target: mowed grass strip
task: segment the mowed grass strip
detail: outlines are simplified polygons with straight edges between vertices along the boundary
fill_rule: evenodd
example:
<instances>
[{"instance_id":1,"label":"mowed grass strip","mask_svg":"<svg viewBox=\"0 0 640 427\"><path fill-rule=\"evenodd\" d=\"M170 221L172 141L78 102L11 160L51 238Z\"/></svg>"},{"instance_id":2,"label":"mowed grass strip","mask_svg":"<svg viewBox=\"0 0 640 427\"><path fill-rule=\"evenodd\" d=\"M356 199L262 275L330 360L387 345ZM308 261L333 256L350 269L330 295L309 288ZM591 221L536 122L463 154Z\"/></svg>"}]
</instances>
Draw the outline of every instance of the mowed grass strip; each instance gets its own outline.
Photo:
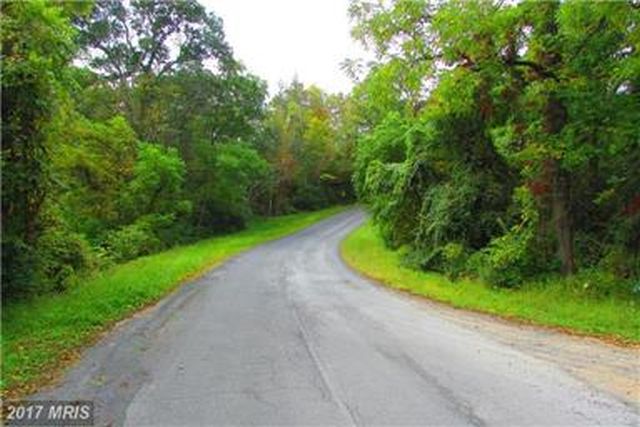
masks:
<instances>
[{"instance_id":1,"label":"mowed grass strip","mask_svg":"<svg viewBox=\"0 0 640 427\"><path fill-rule=\"evenodd\" d=\"M401 253L387 248L373 225L368 222L348 236L341 244L342 257L351 267L365 275L390 287L449 304L455 307L474 310L541 325L556 327L583 334L608 338L621 343L634 344L640 343L640 307L637 300L626 300L614 297L593 297L577 291L563 280L524 284L519 289L502 289L492 287L478 281L462 280L453 282L440 274L415 270L403 265L401 261Z\"/></svg>"},{"instance_id":2,"label":"mowed grass strip","mask_svg":"<svg viewBox=\"0 0 640 427\"><path fill-rule=\"evenodd\" d=\"M10 397L17 397L34 391L38 386L48 382L58 374L67 361L75 359L79 350L91 343L112 325L160 299L181 284L200 275L231 257L256 245L291 234L345 209L343 206L320 211L256 220L245 231L204 240L194 244L174 248L164 252L144 257L117 266L82 282L61 294L49 295L4 306L2 313L2 349L3 353L2 386L3 394Z\"/></svg>"}]
</instances>

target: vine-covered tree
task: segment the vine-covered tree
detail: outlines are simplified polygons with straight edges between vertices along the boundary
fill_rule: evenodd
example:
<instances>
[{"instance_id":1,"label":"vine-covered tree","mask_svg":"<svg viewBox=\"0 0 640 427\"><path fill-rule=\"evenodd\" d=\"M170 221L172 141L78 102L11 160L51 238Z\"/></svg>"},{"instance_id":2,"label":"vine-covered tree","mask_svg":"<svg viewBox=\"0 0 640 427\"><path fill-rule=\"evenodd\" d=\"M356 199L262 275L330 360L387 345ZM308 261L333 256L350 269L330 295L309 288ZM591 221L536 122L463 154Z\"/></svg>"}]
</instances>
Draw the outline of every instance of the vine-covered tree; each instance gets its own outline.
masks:
<instances>
[{"instance_id":1,"label":"vine-covered tree","mask_svg":"<svg viewBox=\"0 0 640 427\"><path fill-rule=\"evenodd\" d=\"M368 201L389 242L412 246L412 256L421 266L455 272L479 273L494 283L515 284L527 277L554 270L571 275L579 268L607 267L621 277L639 276L640 218L638 210L640 107L637 91L639 10L631 2L484 2L398 0L383 5L353 0L350 10L356 21L354 35L376 50L378 61L353 93L360 94L362 114L374 129L363 133L359 143L355 181L362 198Z\"/></svg>"},{"instance_id":2,"label":"vine-covered tree","mask_svg":"<svg viewBox=\"0 0 640 427\"><path fill-rule=\"evenodd\" d=\"M2 242L3 289L12 290L30 282L33 278L35 259L35 245L42 232L41 213L49 187L49 150L46 143L48 125L65 102L64 90L67 83L66 66L73 57L75 51L73 29L69 23L71 17L86 10L86 5L69 3L48 3L44 1L6 2L1 3L2 65Z\"/></svg>"}]
</instances>

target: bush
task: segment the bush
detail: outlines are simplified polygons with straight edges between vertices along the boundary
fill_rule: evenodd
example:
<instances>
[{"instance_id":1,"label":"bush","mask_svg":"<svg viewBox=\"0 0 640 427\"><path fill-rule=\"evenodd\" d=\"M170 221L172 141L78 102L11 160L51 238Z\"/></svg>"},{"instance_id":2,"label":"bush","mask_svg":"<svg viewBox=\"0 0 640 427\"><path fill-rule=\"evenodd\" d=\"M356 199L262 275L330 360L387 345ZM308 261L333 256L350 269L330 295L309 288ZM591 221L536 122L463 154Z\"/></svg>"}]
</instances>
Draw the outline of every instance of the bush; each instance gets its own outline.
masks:
<instances>
[{"instance_id":1,"label":"bush","mask_svg":"<svg viewBox=\"0 0 640 427\"><path fill-rule=\"evenodd\" d=\"M7 233L3 229L2 254L2 294L5 301L14 296L21 296L30 293L33 287L35 262L34 249L16 236L7 237Z\"/></svg>"},{"instance_id":2,"label":"bush","mask_svg":"<svg viewBox=\"0 0 640 427\"><path fill-rule=\"evenodd\" d=\"M606 249L603 257L600 261L599 266L621 278L640 278L640 255L629 251L621 245L612 245Z\"/></svg>"},{"instance_id":3,"label":"bush","mask_svg":"<svg viewBox=\"0 0 640 427\"><path fill-rule=\"evenodd\" d=\"M450 242L443 247L442 253L445 264L444 272L450 280L454 280L460 276L465 271L468 254L465 246L459 243Z\"/></svg>"},{"instance_id":4,"label":"bush","mask_svg":"<svg viewBox=\"0 0 640 427\"><path fill-rule=\"evenodd\" d=\"M329 205L329 199L324 188L318 184L313 184L307 183L305 184L301 184L295 188L292 198L292 203L295 209L304 211L307 210L317 210L325 207Z\"/></svg>"},{"instance_id":5,"label":"bush","mask_svg":"<svg viewBox=\"0 0 640 427\"><path fill-rule=\"evenodd\" d=\"M45 231L38 240L35 249L37 272L33 290L42 291L61 291L67 288L77 275L90 270L95 267L97 260L96 255L89 244L82 235L57 227Z\"/></svg>"},{"instance_id":6,"label":"bush","mask_svg":"<svg viewBox=\"0 0 640 427\"><path fill-rule=\"evenodd\" d=\"M119 262L129 260L144 255L148 255L162 249L166 246L158 236L159 230L168 226L172 223L172 217L167 215L149 215L140 218L132 224L124 226L117 230L110 232L105 239L105 246L108 253L115 261Z\"/></svg>"},{"instance_id":7,"label":"bush","mask_svg":"<svg viewBox=\"0 0 640 427\"><path fill-rule=\"evenodd\" d=\"M481 258L483 266L479 272L482 279L493 285L507 287L514 287L518 285L525 279L529 265L529 257L528 244L531 237L527 230L523 230L516 228L506 234L491 241L488 247L483 251L485 256Z\"/></svg>"},{"instance_id":8,"label":"bush","mask_svg":"<svg viewBox=\"0 0 640 427\"><path fill-rule=\"evenodd\" d=\"M504 234L491 240L487 246L470 258L467 266L470 270L474 270L484 281L492 285L504 287L514 287L523 282L525 278L538 271L539 264L536 260L536 255L534 246L538 221L538 214L535 207L535 202L530 192L524 187L518 187L514 194L514 201L519 207L520 222L516 223Z\"/></svg>"}]
</instances>

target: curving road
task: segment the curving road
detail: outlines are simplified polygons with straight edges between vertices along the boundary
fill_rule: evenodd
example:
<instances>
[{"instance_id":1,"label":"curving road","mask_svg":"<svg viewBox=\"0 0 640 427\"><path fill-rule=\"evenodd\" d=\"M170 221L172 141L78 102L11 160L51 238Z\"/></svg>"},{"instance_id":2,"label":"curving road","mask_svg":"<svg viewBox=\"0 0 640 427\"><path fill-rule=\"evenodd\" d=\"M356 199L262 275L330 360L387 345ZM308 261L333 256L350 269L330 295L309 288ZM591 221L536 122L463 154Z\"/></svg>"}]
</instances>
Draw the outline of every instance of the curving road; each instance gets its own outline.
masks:
<instances>
[{"instance_id":1,"label":"curving road","mask_svg":"<svg viewBox=\"0 0 640 427\"><path fill-rule=\"evenodd\" d=\"M324 221L300 233L244 253L164 300L161 304L124 323L89 351L56 388L39 394L36 398L80 398L96 400L99 425L469 425L638 425L639 414L631 396L617 396L602 387L609 377L599 382L574 366L566 366L554 355L566 348L605 348L596 342L576 343L576 338L520 327L427 303L381 288L355 274L342 264L337 249L341 239L364 219L361 211L349 211ZM601 349L596 352L618 362L621 381L637 376L637 352L621 349ZM585 350L578 350L575 357L584 357Z\"/></svg>"}]
</instances>

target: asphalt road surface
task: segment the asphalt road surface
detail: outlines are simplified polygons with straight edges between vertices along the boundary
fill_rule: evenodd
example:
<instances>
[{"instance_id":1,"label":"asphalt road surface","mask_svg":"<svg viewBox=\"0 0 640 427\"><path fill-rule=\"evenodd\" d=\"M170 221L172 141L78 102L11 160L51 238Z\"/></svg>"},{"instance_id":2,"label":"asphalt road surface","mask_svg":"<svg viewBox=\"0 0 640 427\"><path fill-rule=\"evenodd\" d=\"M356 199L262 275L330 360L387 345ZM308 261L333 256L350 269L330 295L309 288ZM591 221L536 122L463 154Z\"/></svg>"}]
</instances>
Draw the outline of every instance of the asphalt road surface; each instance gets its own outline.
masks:
<instances>
[{"instance_id":1,"label":"asphalt road surface","mask_svg":"<svg viewBox=\"0 0 640 427\"><path fill-rule=\"evenodd\" d=\"M55 388L41 393L36 398L89 399L96 401L98 425L491 425L638 425L640 415L632 396L615 395L599 385L614 381L594 375L592 382L587 371L564 365L555 355L573 347L578 358L610 351L610 359L619 362L622 380L637 381L637 352L598 349L604 344L576 342L577 338L521 327L429 303L381 288L348 269L341 261L337 248L343 237L363 220L362 212L355 210L335 216L299 233L246 252L168 297L159 305L125 322L89 351Z\"/></svg>"}]
</instances>

